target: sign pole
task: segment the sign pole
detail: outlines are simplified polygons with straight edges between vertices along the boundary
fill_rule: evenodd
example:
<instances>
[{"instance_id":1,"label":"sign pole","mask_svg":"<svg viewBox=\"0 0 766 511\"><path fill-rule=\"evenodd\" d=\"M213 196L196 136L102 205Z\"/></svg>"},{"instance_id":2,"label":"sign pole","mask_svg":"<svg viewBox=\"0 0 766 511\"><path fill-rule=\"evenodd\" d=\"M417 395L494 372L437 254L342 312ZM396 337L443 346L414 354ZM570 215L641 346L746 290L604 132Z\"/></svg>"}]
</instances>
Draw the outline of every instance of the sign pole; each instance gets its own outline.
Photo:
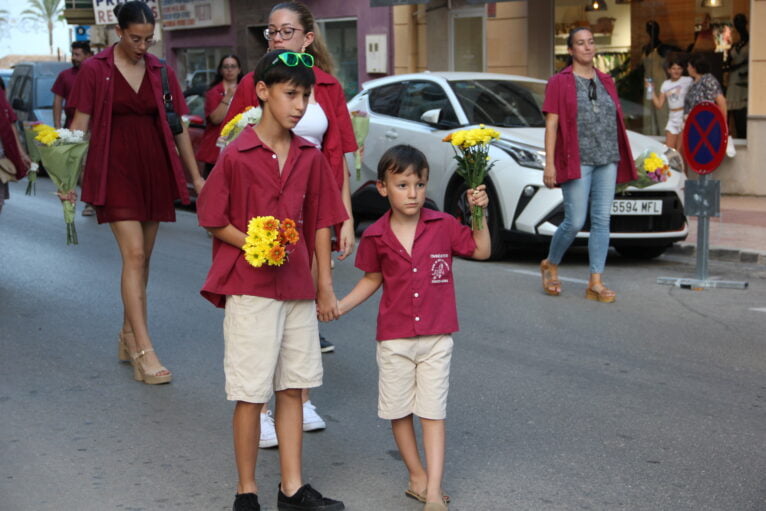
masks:
<instances>
[{"instance_id":1,"label":"sign pole","mask_svg":"<svg viewBox=\"0 0 766 511\"><path fill-rule=\"evenodd\" d=\"M726 121L715 103L703 102L695 107L687 117L682 135L684 152L690 166L701 177L696 181L686 181L684 209L686 216L698 216L696 259L696 279L665 277L658 277L657 283L690 289L721 288L746 289L748 282L725 281L708 278L710 216L719 216L720 192L720 181L709 179L708 175L719 166L724 156L728 137Z\"/></svg>"}]
</instances>

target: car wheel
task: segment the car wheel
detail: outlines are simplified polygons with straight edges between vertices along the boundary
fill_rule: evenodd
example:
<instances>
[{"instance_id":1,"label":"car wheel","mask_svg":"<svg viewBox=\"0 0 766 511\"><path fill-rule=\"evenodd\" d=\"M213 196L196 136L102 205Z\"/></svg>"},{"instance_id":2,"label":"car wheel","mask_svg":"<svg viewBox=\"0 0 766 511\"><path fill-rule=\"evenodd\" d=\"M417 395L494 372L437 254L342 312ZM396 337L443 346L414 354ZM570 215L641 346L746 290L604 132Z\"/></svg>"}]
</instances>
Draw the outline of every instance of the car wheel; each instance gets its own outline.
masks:
<instances>
[{"instance_id":1,"label":"car wheel","mask_svg":"<svg viewBox=\"0 0 766 511\"><path fill-rule=\"evenodd\" d=\"M489 228L491 243L491 251L490 260L498 260L504 258L506 251L506 245L503 239L502 226L502 221L496 196L493 189L488 182L487 189L490 201L485 220ZM467 185L462 182L456 187L454 194L450 198L447 204L447 212L459 220L462 224L470 226L471 222L470 208L466 197Z\"/></svg>"},{"instance_id":2,"label":"car wheel","mask_svg":"<svg viewBox=\"0 0 766 511\"><path fill-rule=\"evenodd\" d=\"M615 249L621 256L632 259L648 260L661 256L671 245L647 246L619 245L615 245Z\"/></svg>"}]
</instances>

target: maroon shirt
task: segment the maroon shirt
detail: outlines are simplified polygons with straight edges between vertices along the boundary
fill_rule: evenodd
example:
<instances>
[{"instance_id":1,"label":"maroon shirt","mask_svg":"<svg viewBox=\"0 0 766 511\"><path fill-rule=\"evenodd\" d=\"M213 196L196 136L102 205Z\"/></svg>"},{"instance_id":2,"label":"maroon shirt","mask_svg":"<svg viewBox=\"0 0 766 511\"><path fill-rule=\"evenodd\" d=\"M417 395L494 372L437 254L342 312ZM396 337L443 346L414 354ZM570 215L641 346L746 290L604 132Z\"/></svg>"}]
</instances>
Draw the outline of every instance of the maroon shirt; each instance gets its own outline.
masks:
<instances>
[{"instance_id":1,"label":"maroon shirt","mask_svg":"<svg viewBox=\"0 0 766 511\"><path fill-rule=\"evenodd\" d=\"M312 143L298 136L293 136L287 159L280 175L277 155L261 141L253 129L248 128L223 150L215 167L197 200L197 212L200 225L204 227L224 227L230 224L245 233L250 219L257 216L273 216L280 220L290 218L296 222L300 237L299 242L290 248L288 261L279 267L267 266L256 268L249 265L241 249L213 238L213 262L200 294L218 307L224 307L226 295L250 295L282 300L313 300L317 296L310 270L317 230L343 221L348 217L335 181L325 159Z\"/></svg>"},{"instance_id":2,"label":"maroon shirt","mask_svg":"<svg viewBox=\"0 0 766 511\"><path fill-rule=\"evenodd\" d=\"M105 205L106 196L112 113L112 105L114 93L114 73L119 72L114 65L114 45L83 62L70 97L70 106L82 112L90 115L90 134L89 147L84 170L82 188L82 201L98 206ZM174 137L168 124L162 96L161 61L153 55L146 53L144 57L146 69L161 119L163 141L166 145L171 163L178 195L184 204L189 204L189 197L182 165L175 143ZM189 112L173 69L166 65L170 92L173 97L174 110L179 116ZM136 151L140 151L141 147L135 147Z\"/></svg>"},{"instance_id":3,"label":"maroon shirt","mask_svg":"<svg viewBox=\"0 0 766 511\"><path fill-rule=\"evenodd\" d=\"M448 334L459 330L452 269L452 254L470 257L476 248L471 229L461 224L452 216L424 208L421 212L410 257L390 228L390 211L368 228L364 233L359 245L355 265L361 270L370 273L383 273L383 293L379 308L376 339L380 341L428 335Z\"/></svg>"},{"instance_id":4,"label":"maroon shirt","mask_svg":"<svg viewBox=\"0 0 766 511\"><path fill-rule=\"evenodd\" d=\"M554 162L556 169L556 183L560 185L573 179L579 179L581 175L581 169L577 127L577 95L575 78L571 65L549 79L547 83L543 108L544 113L558 114L559 118L555 148ZM616 106L618 134L618 142L620 157L617 172L617 183L625 183L637 179L637 174L623 118L621 106L614 82L610 76L594 68L597 75Z\"/></svg>"},{"instance_id":5,"label":"maroon shirt","mask_svg":"<svg viewBox=\"0 0 766 511\"><path fill-rule=\"evenodd\" d=\"M15 112L8 102L4 91L0 88L0 139L5 155L14 165L16 169L16 179L20 179L26 176L28 169L21 157L18 145L18 141L12 127L17 120Z\"/></svg>"},{"instance_id":6,"label":"maroon shirt","mask_svg":"<svg viewBox=\"0 0 766 511\"><path fill-rule=\"evenodd\" d=\"M66 118L64 126L65 128L69 128L75 113L75 108L70 105L69 97L74 85L79 68L74 66L61 72L58 76L52 87L51 92L63 98L64 102L64 111Z\"/></svg>"},{"instance_id":7,"label":"maroon shirt","mask_svg":"<svg viewBox=\"0 0 766 511\"><path fill-rule=\"evenodd\" d=\"M225 124L222 122L218 124L213 124L210 119L210 115L221 103L225 94L224 83L220 82L208 90L205 95L205 105L204 110L206 118L206 126L199 147L195 156L197 160L207 163L214 164L217 160L220 150L216 144L222 129Z\"/></svg>"}]
</instances>

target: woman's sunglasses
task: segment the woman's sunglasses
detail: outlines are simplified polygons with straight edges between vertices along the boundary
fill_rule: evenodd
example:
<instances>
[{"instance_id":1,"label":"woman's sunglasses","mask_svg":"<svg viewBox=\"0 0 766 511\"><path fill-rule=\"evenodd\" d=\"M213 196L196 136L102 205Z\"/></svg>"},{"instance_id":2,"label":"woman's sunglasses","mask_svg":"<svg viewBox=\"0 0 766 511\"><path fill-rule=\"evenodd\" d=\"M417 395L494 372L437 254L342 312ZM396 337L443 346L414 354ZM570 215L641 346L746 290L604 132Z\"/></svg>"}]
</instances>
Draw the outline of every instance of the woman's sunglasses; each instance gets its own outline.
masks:
<instances>
[{"instance_id":1,"label":"woman's sunglasses","mask_svg":"<svg viewBox=\"0 0 766 511\"><path fill-rule=\"evenodd\" d=\"M278 54L275 58L264 71L266 71L281 61L284 64L289 67L294 67L301 63L306 67L311 68L314 66L314 57L308 53L300 53L288 51Z\"/></svg>"},{"instance_id":2,"label":"woman's sunglasses","mask_svg":"<svg viewBox=\"0 0 766 511\"><path fill-rule=\"evenodd\" d=\"M595 81L595 79L590 79L589 82L588 92L590 101L596 101L597 99L597 89Z\"/></svg>"}]
</instances>

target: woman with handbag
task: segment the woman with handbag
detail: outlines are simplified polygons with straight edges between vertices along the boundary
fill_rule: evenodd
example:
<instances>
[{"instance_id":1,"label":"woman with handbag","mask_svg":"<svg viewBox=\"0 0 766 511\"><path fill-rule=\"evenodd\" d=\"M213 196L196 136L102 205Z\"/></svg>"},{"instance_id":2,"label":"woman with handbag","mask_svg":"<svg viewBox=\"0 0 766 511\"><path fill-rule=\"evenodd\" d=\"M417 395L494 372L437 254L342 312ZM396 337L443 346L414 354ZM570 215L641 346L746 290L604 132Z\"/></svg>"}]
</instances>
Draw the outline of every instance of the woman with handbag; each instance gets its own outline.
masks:
<instances>
[{"instance_id":1,"label":"woman with handbag","mask_svg":"<svg viewBox=\"0 0 766 511\"><path fill-rule=\"evenodd\" d=\"M549 188L561 186L563 194L564 218L552 238L548 255L540 264L544 293L556 296L561 293L561 284L558 278L558 265L584 224L588 211L590 216L590 230L588 244L590 267L590 277L585 297L603 303L613 302L617 294L602 283L602 276L609 246L611 205L614 197L616 184L635 180L637 175L615 85L611 77L595 68L593 62L596 51L593 35L589 28L580 27L571 31L567 40L568 51L572 59L572 64L548 80L543 108L546 117L545 143L546 161L543 176L544 185Z\"/></svg>"},{"instance_id":2,"label":"woman with handbag","mask_svg":"<svg viewBox=\"0 0 766 511\"><path fill-rule=\"evenodd\" d=\"M4 202L9 196L8 182L18 180L24 177L31 163L30 159L21 145L15 124L17 117L8 102L3 88L0 92L0 212L2 212Z\"/></svg>"},{"instance_id":3,"label":"woman with handbag","mask_svg":"<svg viewBox=\"0 0 766 511\"><path fill-rule=\"evenodd\" d=\"M154 43L155 20L151 9L142 1L129 1L114 8L118 23L115 29L121 41L83 63L70 99L76 111L71 129L90 130L89 150L83 176L83 200L94 205L99 223L109 223L122 257L121 291L124 309L123 323L118 340L119 359L132 362L136 380L149 384L169 383L173 374L163 367L154 351L147 324L146 297L150 260L160 222L175 222L174 199L189 202L182 164L193 178L194 187L199 191L204 183L199 173L187 131L180 121L180 115L188 111L174 72L147 51Z\"/></svg>"}]
</instances>

